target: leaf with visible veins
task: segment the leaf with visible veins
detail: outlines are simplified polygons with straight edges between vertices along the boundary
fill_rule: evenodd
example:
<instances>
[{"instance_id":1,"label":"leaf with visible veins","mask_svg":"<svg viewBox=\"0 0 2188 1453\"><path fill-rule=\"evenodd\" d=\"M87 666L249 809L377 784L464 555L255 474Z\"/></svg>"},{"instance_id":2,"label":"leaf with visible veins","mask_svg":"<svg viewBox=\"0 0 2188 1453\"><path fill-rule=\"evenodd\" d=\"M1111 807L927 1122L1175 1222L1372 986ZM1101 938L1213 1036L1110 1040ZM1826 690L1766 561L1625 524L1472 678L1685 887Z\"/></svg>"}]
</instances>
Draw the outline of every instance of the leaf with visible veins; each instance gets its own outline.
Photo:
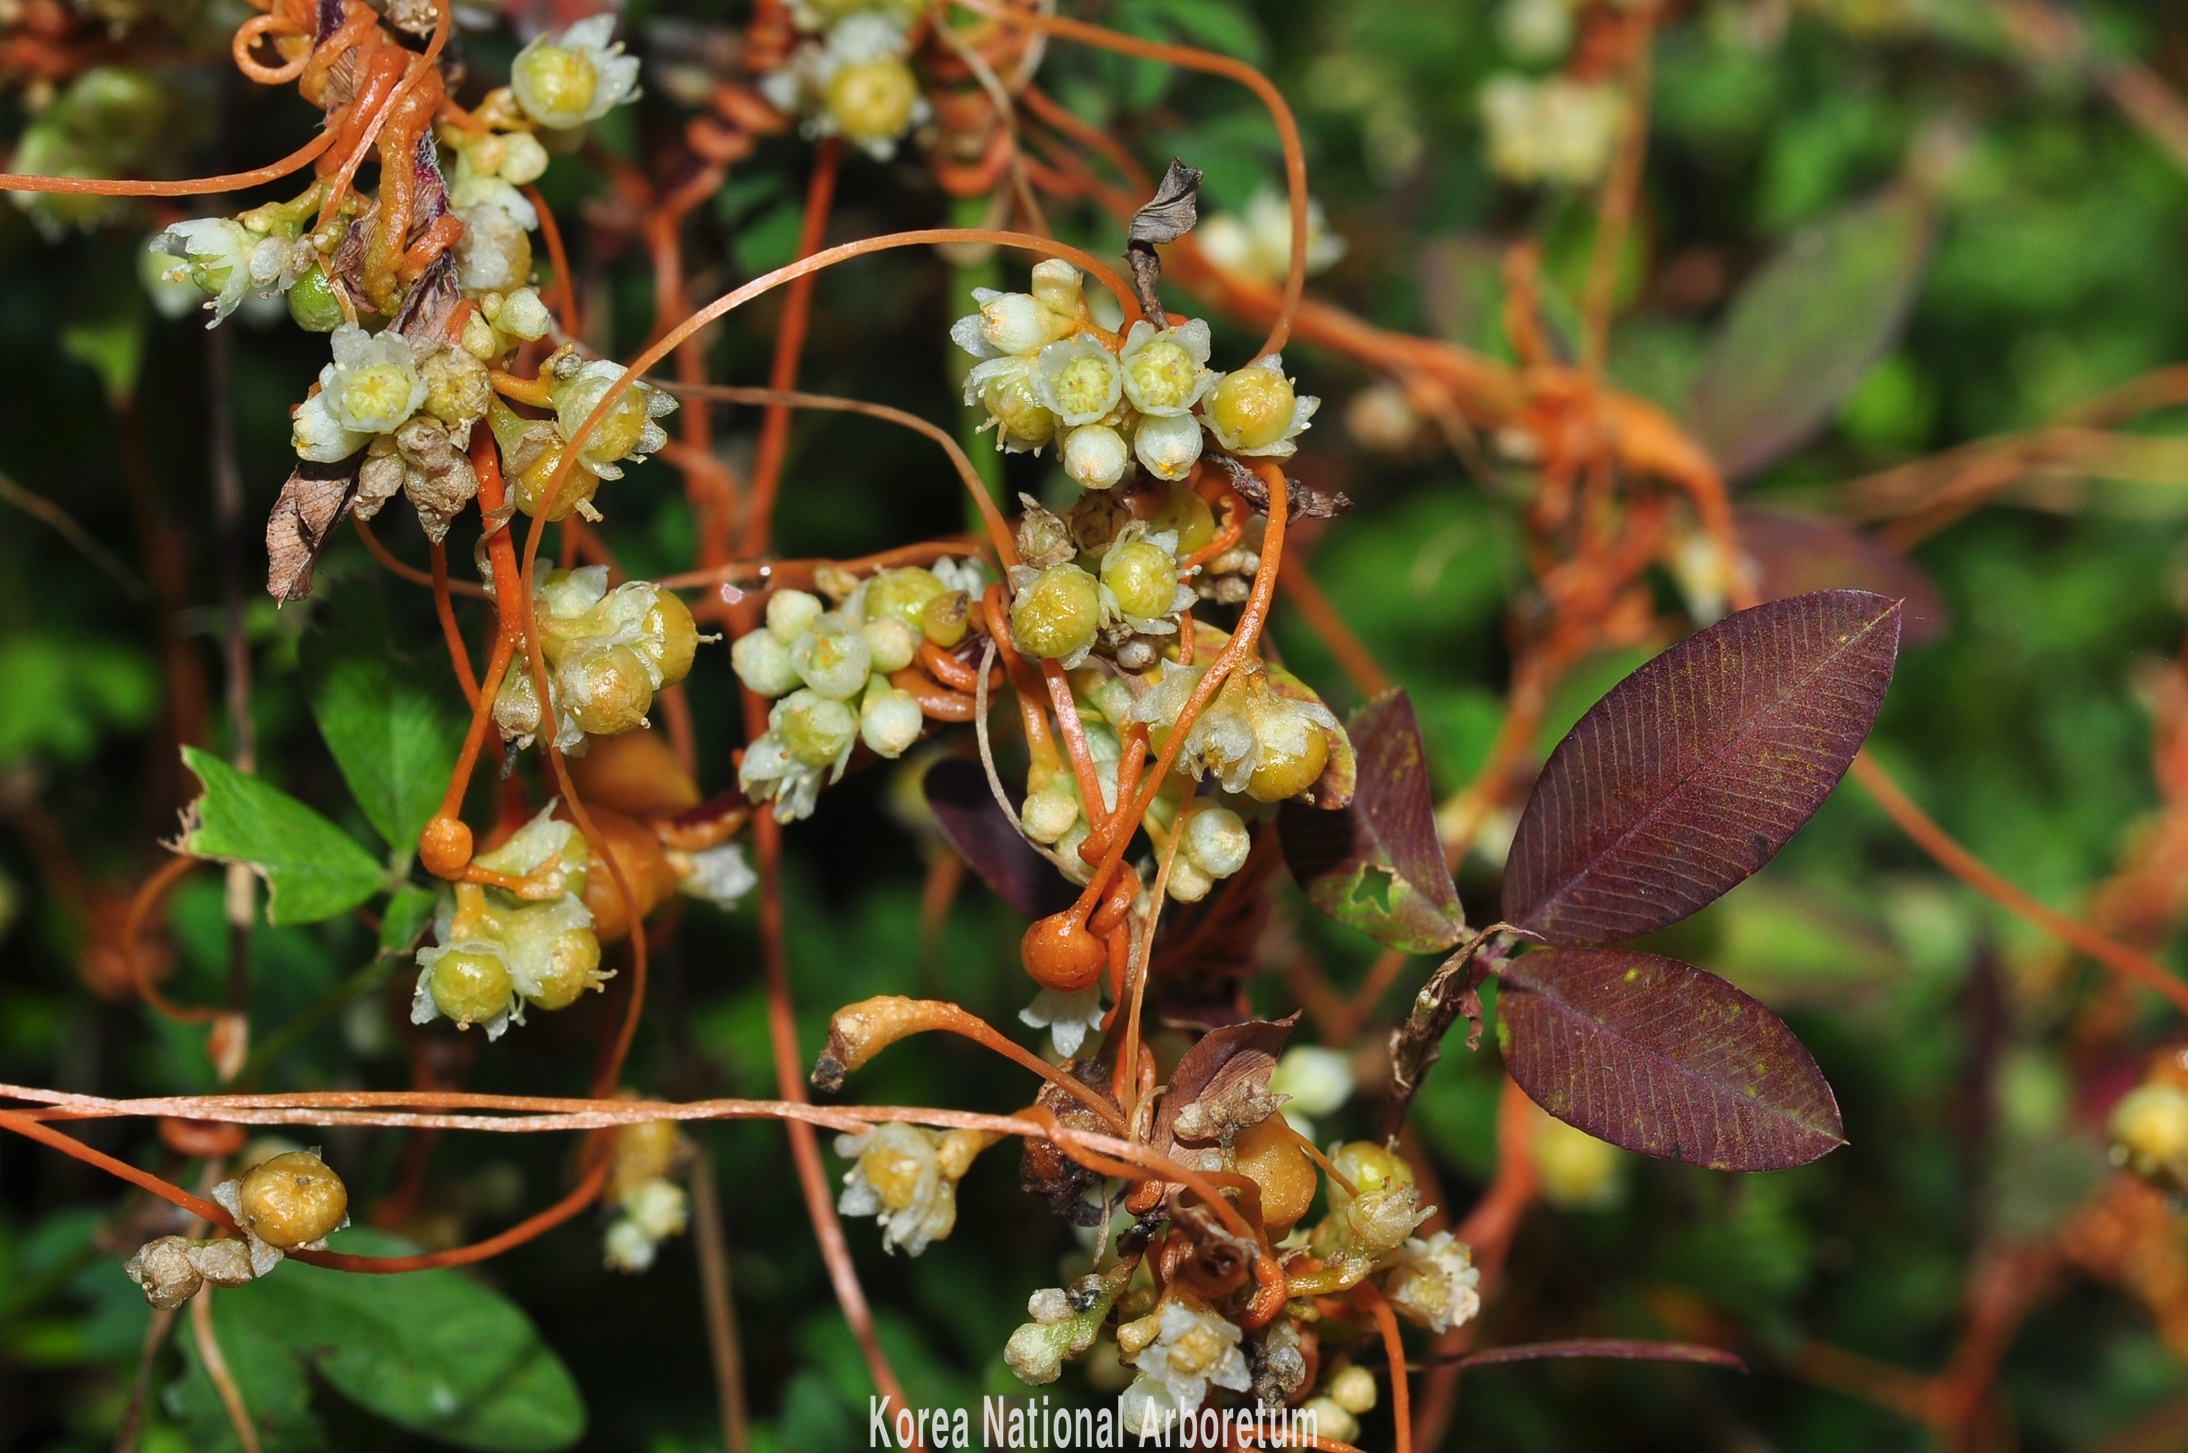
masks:
<instances>
[{"instance_id":1,"label":"leaf with visible veins","mask_svg":"<svg viewBox=\"0 0 2188 1453\"><path fill-rule=\"evenodd\" d=\"M1627 1150L1720 1170L1760 1172L1805 1165L1845 1143L1836 1099L1810 1053L1771 1011L1722 979L1678 960L1624 949L1555 948L1528 953L1502 969L1497 1033L1510 1075L1531 1098L1556 1118Z\"/></svg>"},{"instance_id":2,"label":"leaf with visible veins","mask_svg":"<svg viewBox=\"0 0 2188 1453\"><path fill-rule=\"evenodd\" d=\"M1686 918L1765 865L1832 792L1868 733L1892 676L1899 636L1901 603L1863 592L1834 589L1744 610L1670 648L1636 670L1592 708L1550 755L1509 850L1503 889L1503 917L1553 943L1604 945L1631 938Z\"/></svg>"}]
</instances>

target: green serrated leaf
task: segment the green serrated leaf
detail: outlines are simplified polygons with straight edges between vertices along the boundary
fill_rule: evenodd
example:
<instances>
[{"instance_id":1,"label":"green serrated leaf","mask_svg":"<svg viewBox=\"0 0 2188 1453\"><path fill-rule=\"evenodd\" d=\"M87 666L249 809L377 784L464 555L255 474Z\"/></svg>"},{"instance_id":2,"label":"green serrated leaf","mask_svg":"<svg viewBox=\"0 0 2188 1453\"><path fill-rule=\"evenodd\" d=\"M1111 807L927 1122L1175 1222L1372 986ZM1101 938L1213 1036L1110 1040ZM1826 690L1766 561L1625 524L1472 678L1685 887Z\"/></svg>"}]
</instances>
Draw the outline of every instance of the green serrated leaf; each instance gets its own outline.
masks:
<instances>
[{"instance_id":1,"label":"green serrated leaf","mask_svg":"<svg viewBox=\"0 0 2188 1453\"><path fill-rule=\"evenodd\" d=\"M382 916L378 941L379 952L384 955L400 955L409 953L432 919L439 897L437 891L412 884L401 887L393 894Z\"/></svg>"},{"instance_id":2,"label":"green serrated leaf","mask_svg":"<svg viewBox=\"0 0 2188 1453\"><path fill-rule=\"evenodd\" d=\"M313 684L310 703L323 736L351 790L372 826L390 846L405 854L414 851L421 830L438 809L461 748L461 727L442 709L437 695L408 680L384 654L348 656L329 665Z\"/></svg>"},{"instance_id":3,"label":"green serrated leaf","mask_svg":"<svg viewBox=\"0 0 2188 1453\"><path fill-rule=\"evenodd\" d=\"M405 1429L464 1447L530 1453L569 1447L584 1433L585 1412L575 1381L520 1308L497 1291L456 1271L436 1270L382 1276L340 1272L289 1262L258 1282L218 1292L212 1305L216 1336L260 1427L267 1451L325 1447L304 1396L309 1370L348 1400ZM199 1434L195 1447L225 1450L235 1445L212 1389L193 1355L188 1372L168 1393L168 1405ZM336 1236L337 1250L372 1255L401 1254L416 1249L400 1238L360 1228Z\"/></svg>"},{"instance_id":4,"label":"green serrated leaf","mask_svg":"<svg viewBox=\"0 0 2188 1453\"><path fill-rule=\"evenodd\" d=\"M276 925L314 922L338 915L366 901L382 888L385 872L378 862L338 827L293 797L199 749L184 746L182 759L206 789L190 811L183 849L195 856L248 864L268 883L267 920Z\"/></svg>"}]
</instances>

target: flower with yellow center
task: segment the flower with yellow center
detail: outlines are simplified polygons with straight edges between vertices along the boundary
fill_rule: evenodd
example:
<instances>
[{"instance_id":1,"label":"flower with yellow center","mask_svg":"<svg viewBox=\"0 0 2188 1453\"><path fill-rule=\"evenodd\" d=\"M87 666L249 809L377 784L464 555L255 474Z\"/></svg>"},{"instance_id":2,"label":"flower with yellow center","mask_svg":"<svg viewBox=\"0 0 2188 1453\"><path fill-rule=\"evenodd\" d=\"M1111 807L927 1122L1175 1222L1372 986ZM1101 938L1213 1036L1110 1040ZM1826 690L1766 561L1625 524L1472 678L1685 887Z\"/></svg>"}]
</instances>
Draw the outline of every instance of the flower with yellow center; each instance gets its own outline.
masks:
<instances>
[{"instance_id":1,"label":"flower with yellow center","mask_svg":"<svg viewBox=\"0 0 2188 1453\"><path fill-rule=\"evenodd\" d=\"M1396 1312L1437 1333L1472 1319L1480 1311L1480 1272L1472 1263L1470 1248L1444 1230L1425 1240L1415 1237L1404 1242L1399 1261L1384 1282L1384 1291Z\"/></svg>"},{"instance_id":2,"label":"flower with yellow center","mask_svg":"<svg viewBox=\"0 0 2188 1453\"><path fill-rule=\"evenodd\" d=\"M1122 396L1123 373L1117 361L1094 335L1082 333L1069 340L1054 342L1041 349L1035 364L1034 385L1038 400L1068 426L1079 426L1099 421L1116 409Z\"/></svg>"},{"instance_id":3,"label":"flower with yellow center","mask_svg":"<svg viewBox=\"0 0 2188 1453\"><path fill-rule=\"evenodd\" d=\"M612 41L616 17L603 13L573 24L557 39L538 37L519 52L511 68L511 88L524 112L538 125L560 130L584 125L637 94L638 58L624 55L622 43Z\"/></svg>"},{"instance_id":4,"label":"flower with yellow center","mask_svg":"<svg viewBox=\"0 0 2188 1453\"><path fill-rule=\"evenodd\" d=\"M907 64L896 56L886 56L840 67L830 78L827 87L827 107L837 129L845 139L863 148L890 146L909 129L920 97L917 82Z\"/></svg>"},{"instance_id":5,"label":"flower with yellow center","mask_svg":"<svg viewBox=\"0 0 2188 1453\"><path fill-rule=\"evenodd\" d=\"M839 1136L834 1147L838 1155L855 1160L837 1208L846 1215L875 1215L881 1224L884 1250L893 1253L900 1247L916 1257L933 1241L948 1238L956 1219L955 1187L991 1137L974 1131L939 1132L901 1123L889 1123L860 1134Z\"/></svg>"},{"instance_id":6,"label":"flower with yellow center","mask_svg":"<svg viewBox=\"0 0 2188 1453\"><path fill-rule=\"evenodd\" d=\"M1214 379L1206 364L1212 347L1209 325L1197 317L1178 327L1158 330L1145 320L1134 321L1118 359L1123 371L1123 391L1136 409L1153 418L1185 415L1201 398Z\"/></svg>"},{"instance_id":7,"label":"flower with yellow center","mask_svg":"<svg viewBox=\"0 0 2188 1453\"><path fill-rule=\"evenodd\" d=\"M1139 1374L1123 1396L1125 1427L1132 1431L1164 1426L1172 1416L1195 1413L1205 1399L1210 1384L1242 1392L1251 1387L1251 1375L1240 1345L1241 1329L1188 1295L1179 1294L1161 1306L1156 1337L1127 1359Z\"/></svg>"},{"instance_id":8,"label":"flower with yellow center","mask_svg":"<svg viewBox=\"0 0 2188 1453\"><path fill-rule=\"evenodd\" d=\"M293 419L292 442L301 458L317 462L336 463L368 445L374 435L392 433L424 404L428 389L408 342L392 329L374 336L352 323L335 329L330 338L333 361L320 372L320 391L298 409Z\"/></svg>"}]
</instances>

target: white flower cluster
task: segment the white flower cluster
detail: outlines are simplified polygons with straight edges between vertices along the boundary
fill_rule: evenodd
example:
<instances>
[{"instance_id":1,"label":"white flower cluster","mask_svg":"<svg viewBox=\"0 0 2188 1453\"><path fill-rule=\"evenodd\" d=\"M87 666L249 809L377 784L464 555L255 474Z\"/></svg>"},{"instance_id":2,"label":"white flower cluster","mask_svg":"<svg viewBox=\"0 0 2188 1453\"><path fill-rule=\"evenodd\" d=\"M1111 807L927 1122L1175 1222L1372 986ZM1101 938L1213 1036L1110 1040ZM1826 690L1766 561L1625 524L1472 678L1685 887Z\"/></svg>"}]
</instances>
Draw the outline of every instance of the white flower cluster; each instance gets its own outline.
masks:
<instances>
[{"instance_id":1,"label":"white flower cluster","mask_svg":"<svg viewBox=\"0 0 2188 1453\"><path fill-rule=\"evenodd\" d=\"M1409 1238L1401 1248L1397 1264L1388 1272L1382 1288L1397 1312L1438 1334L1470 1320L1480 1311L1480 1273L1472 1261L1470 1248L1445 1230L1425 1239Z\"/></svg>"},{"instance_id":2,"label":"white flower cluster","mask_svg":"<svg viewBox=\"0 0 2188 1453\"><path fill-rule=\"evenodd\" d=\"M961 1130L941 1132L901 1123L887 1123L861 1134L839 1136L834 1145L837 1155L854 1160L837 1207L845 1215L876 1216L882 1228L884 1249L892 1254L900 1248L916 1257L933 1241L948 1238L956 1221L956 1187L990 1139L980 1132Z\"/></svg>"},{"instance_id":3,"label":"white flower cluster","mask_svg":"<svg viewBox=\"0 0 2188 1453\"><path fill-rule=\"evenodd\" d=\"M861 740L880 757L894 760L917 741L925 724L917 697L890 683L889 675L910 665L924 638L953 645L963 637L966 604L986 587L978 562L944 560L933 566L883 570L853 587L834 611L809 592L781 589L769 599L763 626L739 638L732 647L732 666L748 690L776 700L766 732L747 746L740 768L740 787L753 801L772 800L777 820L788 822L811 815L821 784L839 779L855 744Z\"/></svg>"},{"instance_id":4,"label":"white flower cluster","mask_svg":"<svg viewBox=\"0 0 2188 1453\"><path fill-rule=\"evenodd\" d=\"M476 866L524 884L522 892L464 882L441 905L436 917L436 945L419 950L411 1020L421 1025L446 1016L463 1029L478 1023L493 1040L512 1022L522 1023L526 1004L551 1011L567 1007L587 989L599 987L609 976L600 971L600 948L583 895L590 855L586 841L571 823L554 818L552 802L505 843L475 859Z\"/></svg>"},{"instance_id":5,"label":"white flower cluster","mask_svg":"<svg viewBox=\"0 0 2188 1453\"><path fill-rule=\"evenodd\" d=\"M1493 171L1510 182L1586 186L1600 179L1607 169L1616 142L1621 106L1617 88L1555 76L1538 81L1510 73L1494 76L1482 90L1481 105L1488 135L1488 160Z\"/></svg>"},{"instance_id":6,"label":"white flower cluster","mask_svg":"<svg viewBox=\"0 0 2188 1453\"><path fill-rule=\"evenodd\" d=\"M759 78L761 94L780 111L803 118L803 132L812 137L839 136L880 160L889 160L902 137L933 114L909 63L913 31L924 15L921 0L802 0L793 11L794 22L804 35L781 67Z\"/></svg>"},{"instance_id":7,"label":"white flower cluster","mask_svg":"<svg viewBox=\"0 0 2188 1453\"><path fill-rule=\"evenodd\" d=\"M205 307L212 315L206 327L215 327L249 299L273 299L287 293L301 276L318 266L318 255L310 242L300 238L295 226L269 226L271 209L261 209L240 219L225 217L196 218L173 224L152 239L149 250L178 260L160 268L159 277L166 283L189 283L206 295Z\"/></svg>"},{"instance_id":8,"label":"white flower cluster","mask_svg":"<svg viewBox=\"0 0 2188 1453\"><path fill-rule=\"evenodd\" d=\"M1227 375L1210 370L1211 332L1201 318L1161 329L1140 318L1120 338L1098 329L1088 311L1079 270L1052 258L1033 267L1031 293L973 292L981 310L957 320L951 339L979 361L966 377L965 402L986 407L1001 450L1038 452L1054 441L1067 474L1085 489L1108 489L1122 481L1135 462L1160 481L1186 480L1203 451L1203 426L1233 454L1285 458L1296 451L1295 439L1307 426L1320 400L1297 395L1276 354Z\"/></svg>"},{"instance_id":9,"label":"white flower cluster","mask_svg":"<svg viewBox=\"0 0 2188 1453\"><path fill-rule=\"evenodd\" d=\"M1134 1433L1174 1426L1175 1419L1198 1411L1211 1385L1244 1392L1252 1386L1251 1374L1241 1347L1241 1328L1186 1294L1174 1293L1150 1318L1156 1322L1156 1336L1124 1358L1138 1374L1121 1398L1123 1426Z\"/></svg>"},{"instance_id":10,"label":"white flower cluster","mask_svg":"<svg viewBox=\"0 0 2188 1453\"><path fill-rule=\"evenodd\" d=\"M1242 214L1219 212L1203 218L1193 233L1205 258L1220 269L1271 284L1282 282L1290 265L1291 219L1287 197L1271 188L1257 190ZM1328 230L1326 214L1319 201L1309 200L1307 218L1306 275L1313 276L1333 265L1346 251L1346 240Z\"/></svg>"},{"instance_id":11,"label":"white flower cluster","mask_svg":"<svg viewBox=\"0 0 2188 1453\"><path fill-rule=\"evenodd\" d=\"M668 1175L684 1150L675 1121L647 1121L622 1125L615 1131L606 1201L618 1212L605 1235L605 1263L609 1269L634 1274L648 1270L656 1259L659 1243L686 1230L689 1217L688 1193ZM699 1173L707 1173L703 1161Z\"/></svg>"}]
</instances>

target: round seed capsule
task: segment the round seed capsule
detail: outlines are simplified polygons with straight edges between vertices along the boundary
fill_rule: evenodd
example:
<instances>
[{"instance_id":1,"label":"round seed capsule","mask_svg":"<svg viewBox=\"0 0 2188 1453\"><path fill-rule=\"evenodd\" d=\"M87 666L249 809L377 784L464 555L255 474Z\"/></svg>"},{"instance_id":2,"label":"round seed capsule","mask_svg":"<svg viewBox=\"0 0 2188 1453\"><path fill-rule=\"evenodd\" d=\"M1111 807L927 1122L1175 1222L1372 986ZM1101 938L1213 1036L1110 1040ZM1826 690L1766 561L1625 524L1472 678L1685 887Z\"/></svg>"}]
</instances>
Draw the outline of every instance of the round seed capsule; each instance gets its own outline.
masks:
<instances>
[{"instance_id":1,"label":"round seed capsule","mask_svg":"<svg viewBox=\"0 0 2188 1453\"><path fill-rule=\"evenodd\" d=\"M268 1244L287 1251L319 1240L342 1225L348 1205L345 1183L315 1153L298 1151L280 1154L254 1167L244 1176L238 1189L239 1220L244 1229Z\"/></svg>"},{"instance_id":2,"label":"round seed capsule","mask_svg":"<svg viewBox=\"0 0 2188 1453\"><path fill-rule=\"evenodd\" d=\"M1212 510L1205 500L1189 488L1176 487L1169 490L1167 499L1147 522L1150 532L1176 531L1178 538L1178 553L1181 558L1201 549L1215 539L1216 525Z\"/></svg>"},{"instance_id":3,"label":"round seed capsule","mask_svg":"<svg viewBox=\"0 0 2188 1453\"><path fill-rule=\"evenodd\" d=\"M1260 1186L1263 1224L1275 1236L1297 1223L1308 1211L1319 1184L1318 1170L1279 1112L1240 1132L1234 1143L1238 1171Z\"/></svg>"},{"instance_id":4,"label":"round seed capsule","mask_svg":"<svg viewBox=\"0 0 2188 1453\"><path fill-rule=\"evenodd\" d=\"M1242 449L1259 449L1278 442L1291 422L1296 398L1293 386L1280 370L1252 365L1225 375L1215 388L1208 408L1216 427Z\"/></svg>"},{"instance_id":5,"label":"round seed capsule","mask_svg":"<svg viewBox=\"0 0 2188 1453\"><path fill-rule=\"evenodd\" d=\"M600 944L595 933L589 929L573 928L557 933L552 942L548 964L533 993L526 996L530 1002L545 1010L558 1010L568 1007L588 988L598 987L602 981L598 971L601 958Z\"/></svg>"},{"instance_id":6,"label":"round seed capsule","mask_svg":"<svg viewBox=\"0 0 2188 1453\"><path fill-rule=\"evenodd\" d=\"M646 662L632 646L616 645L573 652L565 656L556 671L556 689L571 718L581 730L593 735L611 735L638 727L644 720L653 696L653 681Z\"/></svg>"},{"instance_id":7,"label":"round seed capsule","mask_svg":"<svg viewBox=\"0 0 2188 1453\"><path fill-rule=\"evenodd\" d=\"M1246 794L1264 802L1280 802L1300 794L1320 779L1327 764L1329 749L1327 736L1318 723L1305 722L1303 732L1295 734L1301 748L1293 752L1271 744L1295 737L1287 722L1281 730L1268 730L1269 715L1290 710L1287 704L1273 699L1255 714L1254 726L1259 750L1246 787Z\"/></svg>"},{"instance_id":8,"label":"round seed capsule","mask_svg":"<svg viewBox=\"0 0 2188 1453\"><path fill-rule=\"evenodd\" d=\"M572 126L582 119L594 100L600 75L591 58L580 49L544 44L526 48L512 71L512 88L525 111L536 120L551 126Z\"/></svg>"},{"instance_id":9,"label":"round seed capsule","mask_svg":"<svg viewBox=\"0 0 2188 1453\"><path fill-rule=\"evenodd\" d=\"M509 1010L513 988L506 963L496 954L453 949L438 958L431 968L427 991L436 1009L464 1029L475 1023L489 1023Z\"/></svg>"},{"instance_id":10,"label":"round seed capsule","mask_svg":"<svg viewBox=\"0 0 2188 1453\"><path fill-rule=\"evenodd\" d=\"M313 266L296 279L287 296L289 310L294 321L305 331L330 334L347 319L330 281L320 267Z\"/></svg>"},{"instance_id":11,"label":"round seed capsule","mask_svg":"<svg viewBox=\"0 0 2188 1453\"><path fill-rule=\"evenodd\" d=\"M958 590L934 597L921 611L919 627L926 638L945 650L953 648L962 642L970 629L972 602L968 591Z\"/></svg>"},{"instance_id":12,"label":"round seed capsule","mask_svg":"<svg viewBox=\"0 0 2188 1453\"><path fill-rule=\"evenodd\" d=\"M1134 539L1111 549L1102 562L1101 579L1126 615L1144 620L1167 616L1177 592L1176 562L1163 548L1144 539Z\"/></svg>"},{"instance_id":13,"label":"round seed capsule","mask_svg":"<svg viewBox=\"0 0 2188 1453\"><path fill-rule=\"evenodd\" d=\"M1092 645L1100 623L1099 584L1091 574L1071 563L1051 567L1017 596L1011 610L1012 636L1021 651L1040 658L1066 658Z\"/></svg>"},{"instance_id":14,"label":"round seed capsule","mask_svg":"<svg viewBox=\"0 0 2188 1453\"><path fill-rule=\"evenodd\" d=\"M671 591L657 591L653 604L641 621L642 645L660 671L663 686L680 682L687 676L695 657L698 638L695 623L687 605Z\"/></svg>"}]
</instances>

